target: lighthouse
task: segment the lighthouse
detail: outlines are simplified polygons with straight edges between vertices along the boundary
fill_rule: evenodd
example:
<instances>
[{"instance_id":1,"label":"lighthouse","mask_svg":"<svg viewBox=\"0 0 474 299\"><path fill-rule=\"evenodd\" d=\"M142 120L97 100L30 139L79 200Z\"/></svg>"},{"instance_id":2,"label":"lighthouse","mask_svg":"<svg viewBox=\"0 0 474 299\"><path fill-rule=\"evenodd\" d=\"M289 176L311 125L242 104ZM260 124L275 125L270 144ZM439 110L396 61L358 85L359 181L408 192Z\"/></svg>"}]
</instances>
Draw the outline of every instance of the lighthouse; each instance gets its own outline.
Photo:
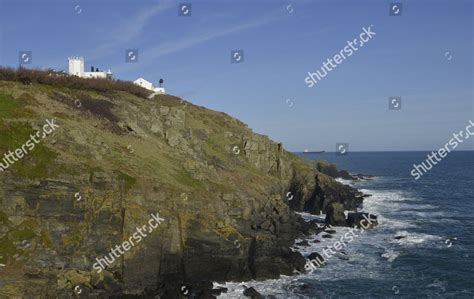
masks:
<instances>
[{"instance_id":1,"label":"lighthouse","mask_svg":"<svg viewBox=\"0 0 474 299\"><path fill-rule=\"evenodd\" d=\"M90 72L85 72L84 69L84 58L82 57L76 56L74 57L69 57L68 60L69 71L69 75L74 76L76 76L82 78L95 78L112 79L113 74L112 73L110 69L106 72L104 71L100 71L97 67L94 71L94 68L92 66Z\"/></svg>"}]
</instances>

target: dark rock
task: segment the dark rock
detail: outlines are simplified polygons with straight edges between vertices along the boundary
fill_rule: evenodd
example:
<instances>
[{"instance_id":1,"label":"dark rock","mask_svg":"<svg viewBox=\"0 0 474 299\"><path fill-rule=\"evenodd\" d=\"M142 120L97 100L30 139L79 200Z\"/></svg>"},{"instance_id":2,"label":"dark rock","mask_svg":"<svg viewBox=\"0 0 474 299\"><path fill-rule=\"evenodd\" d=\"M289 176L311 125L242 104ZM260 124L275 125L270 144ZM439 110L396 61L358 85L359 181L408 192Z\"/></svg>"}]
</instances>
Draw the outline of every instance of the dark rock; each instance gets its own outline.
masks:
<instances>
[{"instance_id":1,"label":"dark rock","mask_svg":"<svg viewBox=\"0 0 474 299\"><path fill-rule=\"evenodd\" d=\"M354 179L354 177L349 174L346 170L342 170L338 172L337 177L340 178L350 180Z\"/></svg>"},{"instance_id":2,"label":"dark rock","mask_svg":"<svg viewBox=\"0 0 474 299\"><path fill-rule=\"evenodd\" d=\"M315 252L311 253L310 256L309 254L307 258L311 260L311 259L315 259L318 258L322 260L323 259L324 259L319 253Z\"/></svg>"},{"instance_id":3,"label":"dark rock","mask_svg":"<svg viewBox=\"0 0 474 299\"><path fill-rule=\"evenodd\" d=\"M272 230L273 226L272 222L269 220L265 220L264 222L260 224L260 227L265 230L270 231Z\"/></svg>"},{"instance_id":4,"label":"dark rock","mask_svg":"<svg viewBox=\"0 0 474 299\"><path fill-rule=\"evenodd\" d=\"M336 253L336 255L339 259L344 260L349 260L349 256L344 252L342 251L340 251Z\"/></svg>"},{"instance_id":5,"label":"dark rock","mask_svg":"<svg viewBox=\"0 0 474 299\"><path fill-rule=\"evenodd\" d=\"M264 297L256 290L252 287L248 288L243 292L243 294L244 296L249 297L253 299L263 299Z\"/></svg>"},{"instance_id":6,"label":"dark rock","mask_svg":"<svg viewBox=\"0 0 474 299\"><path fill-rule=\"evenodd\" d=\"M324 267L327 262L327 260L320 254L316 252L312 252L307 258L308 259L310 264L317 267Z\"/></svg>"},{"instance_id":7,"label":"dark rock","mask_svg":"<svg viewBox=\"0 0 474 299\"><path fill-rule=\"evenodd\" d=\"M335 234L336 232L336 230L328 229L324 230L325 233L331 234Z\"/></svg>"},{"instance_id":8,"label":"dark rock","mask_svg":"<svg viewBox=\"0 0 474 299\"><path fill-rule=\"evenodd\" d=\"M360 173L355 175L354 176L354 177L360 180L370 180L374 178L374 176L361 174Z\"/></svg>"},{"instance_id":9,"label":"dark rock","mask_svg":"<svg viewBox=\"0 0 474 299\"><path fill-rule=\"evenodd\" d=\"M326 235L322 235L322 238L333 238L333 236L329 234L324 234Z\"/></svg>"},{"instance_id":10,"label":"dark rock","mask_svg":"<svg viewBox=\"0 0 474 299\"><path fill-rule=\"evenodd\" d=\"M374 178L372 177L374 176L361 174L351 175L348 171L344 170L340 170L339 172L335 164L330 163L326 161L317 161L316 164L316 169L321 172L334 178L340 178L348 180L368 180Z\"/></svg>"},{"instance_id":11,"label":"dark rock","mask_svg":"<svg viewBox=\"0 0 474 299\"><path fill-rule=\"evenodd\" d=\"M298 242L294 245L303 246L309 246L309 244L307 240L303 240L303 241Z\"/></svg>"},{"instance_id":12,"label":"dark rock","mask_svg":"<svg viewBox=\"0 0 474 299\"><path fill-rule=\"evenodd\" d=\"M337 202L334 202L327 207L326 212L326 218L325 220L326 224L333 226L346 226L346 220L344 212L344 208L342 204Z\"/></svg>"},{"instance_id":13,"label":"dark rock","mask_svg":"<svg viewBox=\"0 0 474 299\"><path fill-rule=\"evenodd\" d=\"M369 229L374 228L377 224L378 226L377 216L372 214L359 212L352 212L348 214L347 222L347 226L352 227L356 227L365 229Z\"/></svg>"},{"instance_id":14,"label":"dark rock","mask_svg":"<svg viewBox=\"0 0 474 299\"><path fill-rule=\"evenodd\" d=\"M226 288L216 288L214 289L213 289L210 291L212 295L214 295L218 296L222 294L223 293L227 293L228 289Z\"/></svg>"}]
</instances>

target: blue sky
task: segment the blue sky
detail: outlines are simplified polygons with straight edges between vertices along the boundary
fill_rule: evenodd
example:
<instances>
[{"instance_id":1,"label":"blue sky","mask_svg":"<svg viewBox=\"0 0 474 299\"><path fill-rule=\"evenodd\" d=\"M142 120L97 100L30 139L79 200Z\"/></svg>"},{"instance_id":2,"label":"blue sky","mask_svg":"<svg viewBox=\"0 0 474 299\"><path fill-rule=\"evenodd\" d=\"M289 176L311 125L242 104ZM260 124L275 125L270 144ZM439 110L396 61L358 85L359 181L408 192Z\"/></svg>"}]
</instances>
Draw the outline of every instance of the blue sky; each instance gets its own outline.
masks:
<instances>
[{"instance_id":1,"label":"blue sky","mask_svg":"<svg viewBox=\"0 0 474 299\"><path fill-rule=\"evenodd\" d=\"M350 0L306 1L253 0L238 1L216 0L209 1L95 0L0 0L0 65L18 66L18 51L32 50L33 67L50 67L66 69L67 56L84 55L87 70L92 65L104 69L111 68L116 78L133 80L140 76L155 82L163 77L167 92L180 96L196 104L227 113L242 120L257 132L283 143L288 150L299 151L305 149L334 151L336 142L348 142L351 151L375 150L434 150L444 145L455 133L466 127L470 118L474 121L473 63L473 0L357 1ZM363 27L371 26L376 35L366 45L340 64L313 88L309 88L303 78L321 67L323 62L341 51L348 41L358 37ZM139 49L139 63L125 63L125 49ZM402 110L388 110L388 96L402 96ZM403 2L402 16L389 16L389 5L393 2ZM178 16L179 3L191 3L191 17ZM231 50L244 50L244 62L231 64ZM474 150L474 137L459 148Z\"/></svg>"}]
</instances>

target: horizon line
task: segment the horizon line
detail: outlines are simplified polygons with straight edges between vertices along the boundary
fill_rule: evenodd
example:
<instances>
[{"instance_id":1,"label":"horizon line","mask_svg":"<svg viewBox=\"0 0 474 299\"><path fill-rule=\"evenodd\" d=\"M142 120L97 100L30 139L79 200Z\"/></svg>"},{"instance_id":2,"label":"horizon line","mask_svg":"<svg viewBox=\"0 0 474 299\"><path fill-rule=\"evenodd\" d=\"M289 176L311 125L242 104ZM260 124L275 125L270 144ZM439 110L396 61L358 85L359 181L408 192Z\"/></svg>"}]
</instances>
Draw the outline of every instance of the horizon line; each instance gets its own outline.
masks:
<instances>
[{"instance_id":1,"label":"horizon line","mask_svg":"<svg viewBox=\"0 0 474 299\"><path fill-rule=\"evenodd\" d=\"M349 153L358 152L406 152L431 152L436 150L358 150L356 151L348 151L348 155ZM335 153L339 153L335 151L328 151L320 152L316 151L308 152L300 151L302 152L296 151L289 151L292 153L312 154L316 154ZM474 150L474 149L470 150L454 150L451 152L473 152Z\"/></svg>"}]
</instances>

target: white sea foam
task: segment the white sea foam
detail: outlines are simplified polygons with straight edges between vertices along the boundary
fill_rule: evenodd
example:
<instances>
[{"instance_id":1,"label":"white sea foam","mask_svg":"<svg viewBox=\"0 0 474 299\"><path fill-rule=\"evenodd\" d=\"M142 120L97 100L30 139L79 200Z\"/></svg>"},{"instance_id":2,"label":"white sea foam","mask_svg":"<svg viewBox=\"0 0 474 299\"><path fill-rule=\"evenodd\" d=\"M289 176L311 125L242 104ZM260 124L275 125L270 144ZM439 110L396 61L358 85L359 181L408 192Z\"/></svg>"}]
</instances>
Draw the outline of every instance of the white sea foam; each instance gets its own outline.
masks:
<instances>
[{"instance_id":1,"label":"white sea foam","mask_svg":"<svg viewBox=\"0 0 474 299\"><path fill-rule=\"evenodd\" d=\"M384 253L381 256L387 259L387 261L391 263L392 262L397 258L399 257L400 253L391 249L386 249Z\"/></svg>"},{"instance_id":2,"label":"white sea foam","mask_svg":"<svg viewBox=\"0 0 474 299\"><path fill-rule=\"evenodd\" d=\"M438 242L439 241L443 239L443 238L439 236L421 233L417 233L405 231L397 231L395 235L396 239L393 240L392 243L396 243L403 246L414 246L422 244L427 242L432 243Z\"/></svg>"},{"instance_id":3,"label":"white sea foam","mask_svg":"<svg viewBox=\"0 0 474 299\"><path fill-rule=\"evenodd\" d=\"M247 287L253 287L261 294L265 296L270 295L276 296L278 298L311 298L305 296L295 295L295 292L305 284L299 281L304 278L310 278L307 273L290 277L282 275L279 279L273 279L262 281L234 282L228 282L224 284L214 283L214 287L223 287L228 289L227 293L223 293L217 298L227 299L246 298L243 293Z\"/></svg>"},{"instance_id":4,"label":"white sea foam","mask_svg":"<svg viewBox=\"0 0 474 299\"><path fill-rule=\"evenodd\" d=\"M354 185L355 183L355 181L343 179L344 178L336 178L335 180L340 183L346 185Z\"/></svg>"},{"instance_id":5,"label":"white sea foam","mask_svg":"<svg viewBox=\"0 0 474 299\"><path fill-rule=\"evenodd\" d=\"M333 281L365 278L372 279L383 279L391 271L383 271L377 266L382 258L386 259L389 264L394 261L402 254L394 248L385 248L391 243L397 246L418 246L427 242L439 242L442 237L426 234L409 232L406 230L416 227L416 217L408 217L408 215L415 215L428 218L433 215L430 210L437 210L436 206L424 203L420 203L421 199L415 197L408 192L394 190L390 191L373 190L369 188L359 190L372 196L364 198L363 211L378 215L379 226L373 231L369 231L359 236L344 249L344 253L329 258L326 266L306 273L302 273L292 277L282 276L278 279L260 281L238 282L231 282L214 285L228 288L228 292L223 294L218 298L244 298L243 293L246 287L253 287L265 296L272 295L278 298L310 298L301 295L302 282L303 280L320 281ZM331 246L347 232L349 228L337 227L331 227L337 232L330 238L321 238L325 233L311 236L307 239L308 246L293 245L292 250L300 252L305 257L314 252L321 253L324 248ZM371 185L379 180L377 177L374 181L352 181L340 179L335 179L339 182L354 187ZM306 221L316 220L320 223L324 222L325 215L314 215L303 212L298 213ZM317 297L327 297L328 293L321 290L312 289L310 293ZM396 236L405 236L398 240L394 239L393 232L397 232ZM377 251L381 248L385 249L383 252ZM297 239L296 244L304 239ZM313 244L312 240L321 241ZM374 250L381 253L374 255Z\"/></svg>"},{"instance_id":6,"label":"white sea foam","mask_svg":"<svg viewBox=\"0 0 474 299\"><path fill-rule=\"evenodd\" d=\"M445 281L441 281L436 279L434 282L426 286L426 288L436 288L442 291L442 292L446 291L447 282Z\"/></svg>"},{"instance_id":7,"label":"white sea foam","mask_svg":"<svg viewBox=\"0 0 474 299\"><path fill-rule=\"evenodd\" d=\"M308 222L313 220L317 220L323 222L324 222L325 216L324 214L319 215L315 215L305 212L294 212L297 214L301 216L302 216L303 219Z\"/></svg>"}]
</instances>

